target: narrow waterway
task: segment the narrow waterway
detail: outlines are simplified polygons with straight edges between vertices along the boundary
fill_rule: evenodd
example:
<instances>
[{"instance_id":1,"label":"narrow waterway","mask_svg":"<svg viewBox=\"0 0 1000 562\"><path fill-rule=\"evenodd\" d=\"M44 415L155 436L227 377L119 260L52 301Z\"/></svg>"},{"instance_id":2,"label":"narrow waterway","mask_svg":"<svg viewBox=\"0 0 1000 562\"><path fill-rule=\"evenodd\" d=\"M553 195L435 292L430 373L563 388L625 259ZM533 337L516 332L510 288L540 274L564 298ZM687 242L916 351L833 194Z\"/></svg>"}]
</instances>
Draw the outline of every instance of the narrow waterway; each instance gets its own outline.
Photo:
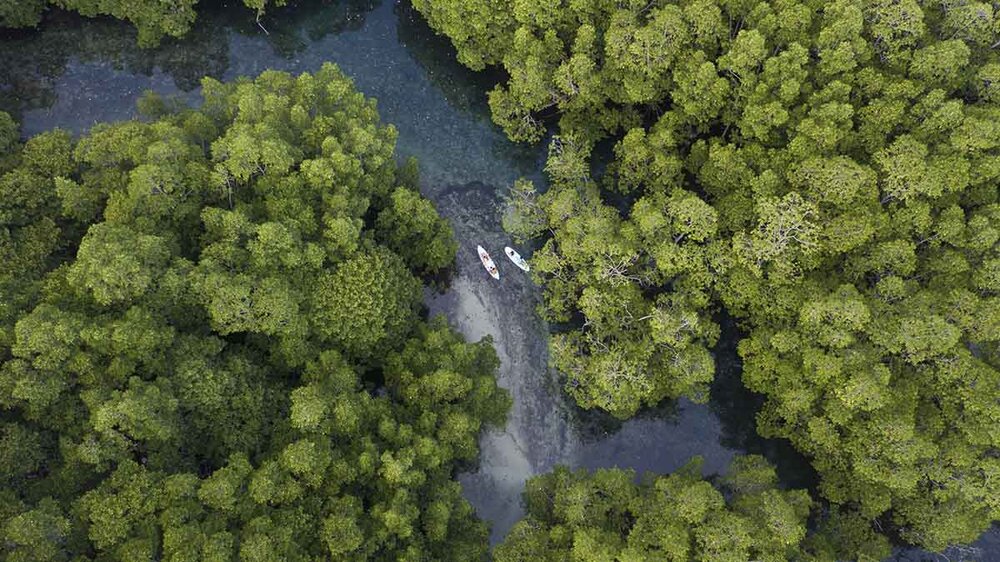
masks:
<instances>
[{"instance_id":1,"label":"narrow waterway","mask_svg":"<svg viewBox=\"0 0 1000 562\"><path fill-rule=\"evenodd\" d=\"M126 119L135 116L135 100L147 89L197 102L198 81L204 74L222 79L256 75L270 68L294 72L313 71L326 61L336 62L366 95L377 98L381 118L399 129L398 156L419 158L423 191L453 224L460 245L456 271L446 292L426 294L430 312L443 314L470 340L491 336L501 361L499 381L514 397L506 428L483 434L479 466L458 478L479 515L493 524L492 540L499 540L521 515L520 494L526 479L559 463L588 468L619 466L642 471L671 472L695 455L703 456L705 473L719 473L738 452L764 453L777 464L782 481L789 486L811 486L814 475L806 462L785 443L761 440L752 430L759 399L741 389L735 350L738 331L724 319L724 338L717 351L719 372L709 405L699 405L684 401L665 405L624 423L576 409L562 394L557 378L547 367L546 327L534 312L541 295L527 276L503 260L500 282L493 281L482 269L474 251L478 243L498 253L510 241L500 228L498 207L504 189L521 175L540 181L545 148L513 146L490 122L484 96L495 80L486 74L474 74L458 65L447 42L435 36L407 4L352 0L276 12L264 21L266 36L242 8L201 14L197 27L182 41L169 41L156 50L137 50L132 29L116 21L82 19L58 13L45 22L43 31L11 34L0 40L0 107L21 120L25 136L55 127L82 133L96 122ZM1000 532L993 529L966 559L1000 561ZM941 560L938 556L916 551L899 552L898 560Z\"/></svg>"}]
</instances>

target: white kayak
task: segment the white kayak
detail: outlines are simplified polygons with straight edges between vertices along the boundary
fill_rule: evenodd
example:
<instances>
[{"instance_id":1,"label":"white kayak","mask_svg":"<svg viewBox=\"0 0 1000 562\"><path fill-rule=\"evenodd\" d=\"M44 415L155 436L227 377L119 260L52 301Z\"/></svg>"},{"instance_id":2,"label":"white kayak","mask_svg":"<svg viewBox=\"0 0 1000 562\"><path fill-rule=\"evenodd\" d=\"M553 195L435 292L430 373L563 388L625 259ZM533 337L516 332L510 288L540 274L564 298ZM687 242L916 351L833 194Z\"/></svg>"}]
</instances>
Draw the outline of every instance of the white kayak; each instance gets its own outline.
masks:
<instances>
[{"instance_id":1,"label":"white kayak","mask_svg":"<svg viewBox=\"0 0 1000 562\"><path fill-rule=\"evenodd\" d=\"M505 253L510 260L521 269L526 272L530 270L528 263L521 257L519 253L514 250L510 247L505 247L504 249Z\"/></svg>"},{"instance_id":2,"label":"white kayak","mask_svg":"<svg viewBox=\"0 0 1000 562\"><path fill-rule=\"evenodd\" d=\"M490 256L482 246L477 246L478 255L484 267L487 271L494 279L499 280L500 277L498 269L496 265Z\"/></svg>"}]
</instances>

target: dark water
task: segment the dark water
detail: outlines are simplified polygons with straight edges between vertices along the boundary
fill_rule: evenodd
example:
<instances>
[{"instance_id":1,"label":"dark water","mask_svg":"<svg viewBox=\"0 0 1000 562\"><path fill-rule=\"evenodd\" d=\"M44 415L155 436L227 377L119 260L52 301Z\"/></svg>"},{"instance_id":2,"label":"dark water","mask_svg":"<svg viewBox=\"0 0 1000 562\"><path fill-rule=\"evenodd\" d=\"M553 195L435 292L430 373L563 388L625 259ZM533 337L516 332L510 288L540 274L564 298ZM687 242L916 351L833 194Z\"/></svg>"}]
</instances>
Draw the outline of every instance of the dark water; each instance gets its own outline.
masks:
<instances>
[{"instance_id":1,"label":"dark water","mask_svg":"<svg viewBox=\"0 0 1000 562\"><path fill-rule=\"evenodd\" d=\"M490 122L484 96L498 78L468 71L456 63L449 43L434 35L407 4L351 0L276 11L264 20L266 35L243 8L201 14L198 25L183 41L168 41L156 50L137 50L133 30L113 20L84 20L65 14L53 14L43 25L44 31L9 33L0 42L0 107L21 120L25 136L58 126L81 133L97 122L134 118L136 99L148 89L197 103L199 79L206 75L221 79L255 75L268 68L297 72L316 70L325 60L337 63L366 95L377 98L382 119L399 129L397 152L401 158L416 156L421 164L423 190L451 222L460 243L457 270L447 293L426 295L431 311L445 314L470 340L491 335L501 359L500 384L509 389L515 401L506 428L484 434L479 468L459 476L467 496L482 517L493 523L493 540L498 540L521 515L520 495L525 479L560 463L589 468L620 466L642 471L672 472L694 455L702 455L706 474L721 472L737 452L763 453L776 463L784 485L809 488L816 479L808 463L783 442L762 440L753 432L753 417L761 399L741 388L735 346L739 333L723 318L724 336L717 352L719 371L709 405L697 405L684 400L667 404L622 424L599 414L582 412L565 400L555 375L547 369L546 327L534 313L540 294L524 274L506 262L501 263L501 282L492 281L478 265L476 243L497 251L510 241L500 228L498 206L502 191L521 175L540 181L544 148L513 146ZM978 542L968 560L1000 560L1000 533L996 529ZM944 560L940 556L914 551L899 552L898 560Z\"/></svg>"}]
</instances>

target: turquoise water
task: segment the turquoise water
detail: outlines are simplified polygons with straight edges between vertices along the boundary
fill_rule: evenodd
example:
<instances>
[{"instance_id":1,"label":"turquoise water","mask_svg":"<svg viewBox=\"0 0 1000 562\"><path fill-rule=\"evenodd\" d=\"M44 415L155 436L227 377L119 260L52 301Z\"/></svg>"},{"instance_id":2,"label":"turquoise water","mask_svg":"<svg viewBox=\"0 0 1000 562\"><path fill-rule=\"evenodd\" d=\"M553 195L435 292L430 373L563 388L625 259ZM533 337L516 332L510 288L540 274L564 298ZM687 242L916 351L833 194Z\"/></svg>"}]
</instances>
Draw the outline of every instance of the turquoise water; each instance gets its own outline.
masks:
<instances>
[{"instance_id":1,"label":"turquoise water","mask_svg":"<svg viewBox=\"0 0 1000 562\"><path fill-rule=\"evenodd\" d=\"M267 36L242 9L204 14L188 38L145 51L134 47L134 31L118 22L54 14L39 32L9 34L0 44L0 108L20 118L25 136L58 126L81 133L97 122L135 117L135 101L147 88L196 103L199 78L206 75L221 79L255 75L268 68L297 72L316 70L324 61L335 61L366 95L377 98L382 119L399 129L398 155L420 159L423 191L452 223L460 243L457 268L447 292L426 294L430 311L443 314L470 339L491 335L501 359L500 384L509 389L515 401L505 429L483 434L481 460L476 468L459 476L466 494L481 516L493 523L493 539L498 540L521 515L520 494L525 479L559 463L591 468L616 466L660 472L674 471L694 455L703 455L705 473L720 472L737 452L764 453L777 464L782 481L789 486L811 486L815 478L808 464L784 442L763 440L753 433L753 418L760 399L741 389L735 349L738 331L726 321L723 342L716 351L719 371L711 403L702 406L683 401L665 405L623 424L601 415L581 412L564 399L556 376L547 369L546 327L534 313L540 292L517 268L501 262L501 282L493 282L481 268L475 254L476 243L498 251L510 241L499 226L498 206L503 190L521 175L540 181L545 149L512 145L489 120L484 96L498 77L473 73L456 64L449 43L435 36L406 3L353 1L278 11L264 20ZM1000 561L1000 532L994 531L977 543L978 552L971 559ZM900 551L897 560L941 560L920 551Z\"/></svg>"}]
</instances>

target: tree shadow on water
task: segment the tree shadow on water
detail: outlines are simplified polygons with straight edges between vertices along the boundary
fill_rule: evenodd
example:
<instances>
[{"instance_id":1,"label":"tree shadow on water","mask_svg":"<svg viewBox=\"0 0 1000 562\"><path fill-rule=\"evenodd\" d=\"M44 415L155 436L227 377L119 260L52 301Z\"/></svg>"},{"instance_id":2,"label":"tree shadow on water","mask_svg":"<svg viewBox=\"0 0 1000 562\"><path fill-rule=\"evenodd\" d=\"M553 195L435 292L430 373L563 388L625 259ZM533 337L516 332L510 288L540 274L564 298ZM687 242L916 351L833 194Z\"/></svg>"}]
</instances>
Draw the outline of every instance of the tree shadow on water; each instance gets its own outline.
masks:
<instances>
[{"instance_id":1,"label":"tree shadow on water","mask_svg":"<svg viewBox=\"0 0 1000 562\"><path fill-rule=\"evenodd\" d=\"M198 7L198 18L186 35L180 38L164 37L158 46L151 48L138 48L136 29L127 22L106 17L87 18L74 13L53 8L47 11L43 21L37 30L0 30L0 110L9 112L18 120L25 111L50 108L57 100L56 84L73 62L92 63L137 76L150 77L158 69L171 78L180 91L189 92L197 89L205 76L221 79L230 65L230 32L262 39L281 57L292 58L327 35L361 28L368 13L380 4L379 0L341 0L343 1L293 2L282 8L270 9L261 20L263 28L257 24L255 13L240 2L218 3L201 2Z\"/></svg>"},{"instance_id":2,"label":"tree shadow on water","mask_svg":"<svg viewBox=\"0 0 1000 562\"><path fill-rule=\"evenodd\" d=\"M151 76L157 68L172 78L178 89L186 92L197 89L203 76L222 77L229 64L229 47L226 35L212 25L199 21L183 39L165 38L157 48L138 49L136 29L126 22L104 17L88 18L56 9L50 9L37 30L4 31L0 43L0 109L9 112L17 118L25 111L49 108L57 101L56 83L64 75L72 61L99 64L113 70L139 76Z\"/></svg>"},{"instance_id":3,"label":"tree shadow on water","mask_svg":"<svg viewBox=\"0 0 1000 562\"><path fill-rule=\"evenodd\" d=\"M737 352L737 344L743 336L733 318L724 313L718 319L722 329L720 340L714 351L716 363L716 375L710 390L710 407L718 417L722 425L721 443L728 448L735 449L747 454L759 454L768 459L776 468L780 482L788 488L804 488L815 491L818 481L818 477L809 460L797 451L787 439L768 439L760 436L756 430L756 415L764 405L765 397L746 388L741 381L742 362Z\"/></svg>"},{"instance_id":4,"label":"tree shadow on water","mask_svg":"<svg viewBox=\"0 0 1000 562\"><path fill-rule=\"evenodd\" d=\"M318 42L327 36L361 29L369 13L381 4L381 0L326 0L318 1L301 0L290 2L282 7L272 7L258 20L254 11L237 4L231 7L215 8L205 20L213 20L215 25L229 27L240 34L264 39L280 57L290 59L306 50L310 43Z\"/></svg>"},{"instance_id":5,"label":"tree shadow on water","mask_svg":"<svg viewBox=\"0 0 1000 562\"><path fill-rule=\"evenodd\" d=\"M473 71L457 61L455 49L448 38L433 31L424 18L407 0L402 0L393 7L397 18L397 40L424 70L431 81L443 94L451 106L461 111L472 113L486 120L490 120L490 112L487 102L487 93L498 83L504 79L503 72L493 67L480 72Z\"/></svg>"},{"instance_id":6,"label":"tree shadow on water","mask_svg":"<svg viewBox=\"0 0 1000 562\"><path fill-rule=\"evenodd\" d=\"M679 410L677 402L673 400L665 400L653 407L643 408L635 415L627 420L620 420L602 410L596 408L588 410L581 408L571 398L567 396L572 424L583 443L591 443L600 441L620 431L626 423L642 420L654 420L667 423L675 423L678 417ZM565 392L560 384L559 392Z\"/></svg>"}]
</instances>

